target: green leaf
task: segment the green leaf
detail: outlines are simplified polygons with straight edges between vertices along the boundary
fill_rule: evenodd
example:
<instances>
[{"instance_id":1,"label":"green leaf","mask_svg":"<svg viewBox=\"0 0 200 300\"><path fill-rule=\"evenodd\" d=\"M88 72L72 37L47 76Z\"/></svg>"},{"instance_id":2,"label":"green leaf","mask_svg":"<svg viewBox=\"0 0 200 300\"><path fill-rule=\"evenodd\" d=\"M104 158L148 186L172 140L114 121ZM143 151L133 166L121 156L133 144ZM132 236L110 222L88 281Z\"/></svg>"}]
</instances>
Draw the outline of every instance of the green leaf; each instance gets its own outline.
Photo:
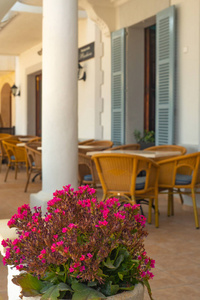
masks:
<instances>
[{"instance_id":1,"label":"green leaf","mask_svg":"<svg viewBox=\"0 0 200 300\"><path fill-rule=\"evenodd\" d=\"M123 280L123 274L118 272L118 277L121 279L119 280Z\"/></svg>"},{"instance_id":2,"label":"green leaf","mask_svg":"<svg viewBox=\"0 0 200 300\"><path fill-rule=\"evenodd\" d=\"M119 285L112 285L112 281L108 282L101 288L102 293L103 293L107 296L111 296L116 294L117 293L119 289Z\"/></svg>"},{"instance_id":3,"label":"green leaf","mask_svg":"<svg viewBox=\"0 0 200 300\"><path fill-rule=\"evenodd\" d=\"M21 290L22 295L27 297L39 295L40 294L40 290L44 287L44 283L43 283L35 277L30 274L26 273L22 273L22 274L15 276L14 277L12 280L14 284L20 285L22 288L22 292Z\"/></svg>"},{"instance_id":4,"label":"green leaf","mask_svg":"<svg viewBox=\"0 0 200 300\"><path fill-rule=\"evenodd\" d=\"M151 289L149 284L148 280L144 280L143 282L147 289L150 299L153 300L152 295Z\"/></svg>"},{"instance_id":5,"label":"green leaf","mask_svg":"<svg viewBox=\"0 0 200 300\"><path fill-rule=\"evenodd\" d=\"M73 284L72 285L72 289L75 291L72 297L72 300L100 300L105 297L104 295L96 290L89 287L83 284L79 283L75 283Z\"/></svg>"},{"instance_id":6,"label":"green leaf","mask_svg":"<svg viewBox=\"0 0 200 300\"><path fill-rule=\"evenodd\" d=\"M103 263L107 268L112 269L116 269L116 267L115 267L110 259L110 257L108 257L105 263L104 261Z\"/></svg>"},{"instance_id":7,"label":"green leaf","mask_svg":"<svg viewBox=\"0 0 200 300\"><path fill-rule=\"evenodd\" d=\"M44 294L41 298L41 300L57 300L60 295L60 291L72 291L70 287L64 283L59 283L58 285L54 285L49 288Z\"/></svg>"},{"instance_id":8,"label":"green leaf","mask_svg":"<svg viewBox=\"0 0 200 300\"><path fill-rule=\"evenodd\" d=\"M117 269L124 260L124 254L123 256L122 254L118 256L114 264Z\"/></svg>"}]
</instances>

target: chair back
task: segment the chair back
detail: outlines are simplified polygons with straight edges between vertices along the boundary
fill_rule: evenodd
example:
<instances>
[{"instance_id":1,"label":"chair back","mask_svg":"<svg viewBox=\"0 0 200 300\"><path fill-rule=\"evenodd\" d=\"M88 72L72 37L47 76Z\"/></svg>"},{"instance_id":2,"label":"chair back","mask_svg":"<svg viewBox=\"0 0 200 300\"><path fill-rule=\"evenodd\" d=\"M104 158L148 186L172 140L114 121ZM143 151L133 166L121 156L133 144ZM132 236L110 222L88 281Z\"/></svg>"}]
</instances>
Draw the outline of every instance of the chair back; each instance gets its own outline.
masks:
<instances>
[{"instance_id":1,"label":"chair back","mask_svg":"<svg viewBox=\"0 0 200 300\"><path fill-rule=\"evenodd\" d=\"M40 171L42 168L42 152L36 148L41 147L41 142L37 141L39 142L29 142L26 144L25 145L25 149L27 156L29 169L30 168L34 170L34 169Z\"/></svg>"},{"instance_id":2,"label":"chair back","mask_svg":"<svg viewBox=\"0 0 200 300\"><path fill-rule=\"evenodd\" d=\"M92 157L87 155L83 153L78 152L78 175L79 183L80 185L85 184L90 184L96 187L96 185L100 183L100 182L94 161L90 158Z\"/></svg>"},{"instance_id":3,"label":"chair back","mask_svg":"<svg viewBox=\"0 0 200 300\"><path fill-rule=\"evenodd\" d=\"M109 140L96 140L89 142L85 145L97 146L101 146L105 149L109 148L113 146L113 142Z\"/></svg>"},{"instance_id":4,"label":"chair back","mask_svg":"<svg viewBox=\"0 0 200 300\"><path fill-rule=\"evenodd\" d=\"M14 161L17 163L22 162L28 163L27 162L25 148L23 147L19 147L15 145L20 142L16 140L7 139L9 140L6 140L2 141L3 146L7 154L9 162Z\"/></svg>"},{"instance_id":5,"label":"chair back","mask_svg":"<svg viewBox=\"0 0 200 300\"><path fill-rule=\"evenodd\" d=\"M7 155L2 143L3 140L6 140L12 137L12 135L4 133L0 133L0 155L2 158L3 159L5 157L7 157Z\"/></svg>"},{"instance_id":6,"label":"chair back","mask_svg":"<svg viewBox=\"0 0 200 300\"><path fill-rule=\"evenodd\" d=\"M81 141L77 144L82 145L87 145L87 143L89 143L95 140L93 139L89 139L87 140Z\"/></svg>"},{"instance_id":7,"label":"chair back","mask_svg":"<svg viewBox=\"0 0 200 300\"><path fill-rule=\"evenodd\" d=\"M155 191L157 189L158 181L158 171L159 167L155 162L145 157L135 155L115 153L103 153L91 156L95 163L97 170L102 186L104 194L104 199L111 195L120 196L126 196L134 200L138 195ZM143 180L143 183L139 190L137 187L138 183L138 178ZM137 177L143 172L146 175L141 178Z\"/></svg>"},{"instance_id":8,"label":"chair back","mask_svg":"<svg viewBox=\"0 0 200 300\"><path fill-rule=\"evenodd\" d=\"M196 152L196 153L189 154L176 157L158 162L160 166L159 185L159 187L163 188L165 187L172 188L176 186L176 182L177 174L182 175L191 176L191 178L190 183L182 185L186 188L189 187L194 187L198 185L200 185L200 152ZM181 185L180 183L179 186Z\"/></svg>"},{"instance_id":9,"label":"chair back","mask_svg":"<svg viewBox=\"0 0 200 300\"><path fill-rule=\"evenodd\" d=\"M134 143L136 144L129 144L117 146L111 148L111 150L140 150L140 144Z\"/></svg>"},{"instance_id":10,"label":"chair back","mask_svg":"<svg viewBox=\"0 0 200 300\"><path fill-rule=\"evenodd\" d=\"M185 147L178 145L160 145L158 146L154 146L146 148L145 150L152 151L180 151L182 156L183 155L187 152L187 150Z\"/></svg>"}]
</instances>

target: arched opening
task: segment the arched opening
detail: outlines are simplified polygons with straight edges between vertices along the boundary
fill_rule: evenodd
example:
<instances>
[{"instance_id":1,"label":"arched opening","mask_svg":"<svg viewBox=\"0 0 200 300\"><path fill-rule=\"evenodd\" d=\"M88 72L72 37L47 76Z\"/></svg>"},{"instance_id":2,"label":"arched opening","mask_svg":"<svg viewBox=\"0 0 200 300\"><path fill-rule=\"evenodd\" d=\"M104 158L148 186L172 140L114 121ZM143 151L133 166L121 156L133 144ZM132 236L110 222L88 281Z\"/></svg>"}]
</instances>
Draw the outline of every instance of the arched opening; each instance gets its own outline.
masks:
<instances>
[{"instance_id":1,"label":"arched opening","mask_svg":"<svg viewBox=\"0 0 200 300\"><path fill-rule=\"evenodd\" d=\"M1 119L2 123L0 126L3 127L11 127L12 125L12 115L11 98L11 92L10 85L7 83L5 83L2 88L1 93Z\"/></svg>"}]
</instances>

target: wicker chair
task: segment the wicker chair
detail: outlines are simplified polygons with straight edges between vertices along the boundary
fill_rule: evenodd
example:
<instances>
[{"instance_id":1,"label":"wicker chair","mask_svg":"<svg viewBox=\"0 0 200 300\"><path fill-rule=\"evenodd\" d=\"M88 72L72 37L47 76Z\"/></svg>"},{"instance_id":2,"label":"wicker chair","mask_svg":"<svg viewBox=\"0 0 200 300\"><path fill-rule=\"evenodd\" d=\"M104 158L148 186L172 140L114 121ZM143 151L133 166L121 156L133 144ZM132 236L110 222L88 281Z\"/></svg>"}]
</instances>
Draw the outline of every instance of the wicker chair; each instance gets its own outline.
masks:
<instances>
[{"instance_id":1,"label":"wicker chair","mask_svg":"<svg viewBox=\"0 0 200 300\"><path fill-rule=\"evenodd\" d=\"M177 145L160 145L158 146L154 146L146 148L145 150L152 151L177 151L181 152L181 156L182 155L186 154L187 150L185 147Z\"/></svg>"},{"instance_id":2,"label":"wicker chair","mask_svg":"<svg viewBox=\"0 0 200 300\"><path fill-rule=\"evenodd\" d=\"M34 172L36 172L36 176L39 175L41 179L42 167L42 152L36 149L39 147L41 147L41 142L30 142L25 145L25 150L27 155L28 163L28 174L27 181L26 183L24 192L26 192L30 181L31 174Z\"/></svg>"},{"instance_id":3,"label":"wicker chair","mask_svg":"<svg viewBox=\"0 0 200 300\"><path fill-rule=\"evenodd\" d=\"M156 227L159 227L158 206L158 182L159 166L153 161L147 158L140 156L127 154L106 153L98 154L91 156L95 163L99 177L103 190L103 200L111 196L116 196L122 198L122 201L126 201L135 204L137 199L149 199L149 206L148 223L151 223L151 210L154 198L155 202L155 223ZM138 175L143 172L145 172L145 176L139 177Z\"/></svg>"},{"instance_id":4,"label":"wicker chair","mask_svg":"<svg viewBox=\"0 0 200 300\"><path fill-rule=\"evenodd\" d=\"M84 184L88 184L94 187L97 187L97 184L100 184L100 182L94 161L91 158L91 156L86 155L83 153L78 153L78 176L79 176L78 180L80 185Z\"/></svg>"},{"instance_id":5,"label":"wicker chair","mask_svg":"<svg viewBox=\"0 0 200 300\"><path fill-rule=\"evenodd\" d=\"M25 147L18 147L17 145L19 142L20 141L10 139L2 141L3 146L6 152L8 159L8 163L7 170L6 172L4 181L6 182L7 178L10 168L14 167L15 169L15 179L17 179L18 167L23 164L26 165L27 170L28 172L28 164L25 149Z\"/></svg>"},{"instance_id":6,"label":"wicker chair","mask_svg":"<svg viewBox=\"0 0 200 300\"><path fill-rule=\"evenodd\" d=\"M85 145L96 146L102 146L102 148L106 149L111 147L113 146L113 142L109 140L95 140L90 142L89 142Z\"/></svg>"},{"instance_id":7,"label":"wicker chair","mask_svg":"<svg viewBox=\"0 0 200 300\"><path fill-rule=\"evenodd\" d=\"M12 137L12 135L4 133L0 133L0 171L1 173L1 169L3 160L8 158L7 155L7 154L3 146L2 141L5 140L6 140Z\"/></svg>"},{"instance_id":8,"label":"wicker chair","mask_svg":"<svg viewBox=\"0 0 200 300\"><path fill-rule=\"evenodd\" d=\"M127 145L123 145L112 147L111 150L140 150L140 144L125 144Z\"/></svg>"},{"instance_id":9,"label":"wicker chair","mask_svg":"<svg viewBox=\"0 0 200 300\"><path fill-rule=\"evenodd\" d=\"M87 139L89 140L85 140L78 143L80 145L85 145L90 142L94 141L94 139Z\"/></svg>"},{"instance_id":10,"label":"wicker chair","mask_svg":"<svg viewBox=\"0 0 200 300\"><path fill-rule=\"evenodd\" d=\"M173 215L174 213L173 198L173 194L188 194L192 195L195 222L196 228L199 228L199 224L197 210L195 194L199 193L195 190L200 187L200 152L196 152L196 153L184 155L161 161L158 164L160 165L159 188L160 192L165 192L167 189L168 197L168 216Z\"/></svg>"},{"instance_id":11,"label":"wicker chair","mask_svg":"<svg viewBox=\"0 0 200 300\"><path fill-rule=\"evenodd\" d=\"M105 150L112 147L113 143L114 142L106 140L103 140L99 141L95 141L89 142L86 144L80 145L79 143L78 148L79 153L81 153L86 154L87 152L94 151L100 151Z\"/></svg>"}]
</instances>

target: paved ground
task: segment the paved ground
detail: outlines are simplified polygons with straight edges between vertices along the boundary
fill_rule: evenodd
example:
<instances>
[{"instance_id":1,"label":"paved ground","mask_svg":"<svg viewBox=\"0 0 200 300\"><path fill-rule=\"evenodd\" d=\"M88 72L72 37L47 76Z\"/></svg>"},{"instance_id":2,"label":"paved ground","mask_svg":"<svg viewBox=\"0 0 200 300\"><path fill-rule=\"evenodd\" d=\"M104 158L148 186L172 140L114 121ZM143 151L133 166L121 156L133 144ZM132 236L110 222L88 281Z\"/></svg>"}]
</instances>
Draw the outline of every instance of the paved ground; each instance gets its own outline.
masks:
<instances>
[{"instance_id":1,"label":"paved ground","mask_svg":"<svg viewBox=\"0 0 200 300\"><path fill-rule=\"evenodd\" d=\"M155 276L151 283L154 300L200 300L200 230L195 229L194 219L192 210L186 210L180 203L178 198L175 202L175 216L171 217L167 217L167 204L165 198L159 197L160 223L160 228L156 229L154 224L147 226L149 234L145 242L147 252L150 257L156 260L156 267L154 271ZM20 173L17 180L14 180L14 171L10 171L7 182L4 184L5 168L4 164L0 176L0 201L1 205L0 214L0 219L10 218L16 211L18 206L20 206L24 203L29 203L29 199L30 193L34 193L41 190L41 183L37 177L36 182L30 184L27 194L24 191L26 175L23 169ZM0 260L0 300L7 300L7 270ZM147 212L147 207L143 205L145 215ZM147 293L145 293L145 300L149 299ZM98 190L98 195L101 195L101 190ZM200 209L199 211L199 219L200 217Z\"/></svg>"}]
</instances>

